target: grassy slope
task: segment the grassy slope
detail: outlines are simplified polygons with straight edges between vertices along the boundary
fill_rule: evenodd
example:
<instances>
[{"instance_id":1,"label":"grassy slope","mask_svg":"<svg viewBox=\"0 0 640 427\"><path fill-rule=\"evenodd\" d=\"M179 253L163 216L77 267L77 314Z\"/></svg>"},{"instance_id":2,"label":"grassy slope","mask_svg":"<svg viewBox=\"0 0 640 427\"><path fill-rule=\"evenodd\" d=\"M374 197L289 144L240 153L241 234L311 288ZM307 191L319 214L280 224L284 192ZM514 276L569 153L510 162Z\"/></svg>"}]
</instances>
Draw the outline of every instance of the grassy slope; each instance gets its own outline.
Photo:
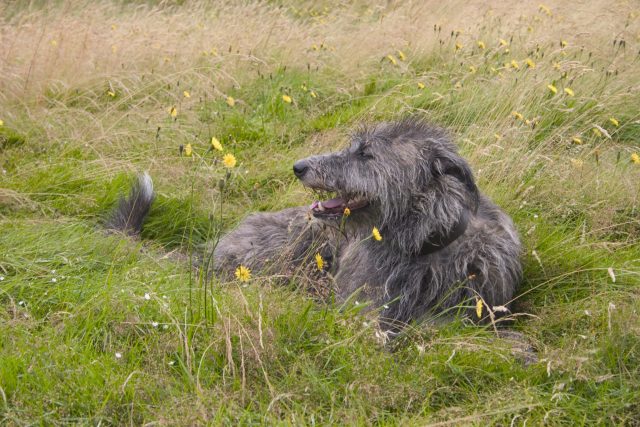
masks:
<instances>
[{"instance_id":1,"label":"grassy slope","mask_svg":"<svg viewBox=\"0 0 640 427\"><path fill-rule=\"evenodd\" d=\"M567 6L550 4L550 16L536 4L505 7L474 1L452 5L405 3L389 6L231 5L211 9L198 4L164 7L71 3L51 8L0 5L4 38L0 75L0 183L0 421L17 425L36 423L253 423L508 424L632 424L640 418L640 299L640 264L638 202L640 167L629 159L640 150L638 12L623 2ZM526 367L491 330L468 326L463 320L444 326L414 325L392 351L379 345L372 323L355 308L318 303L294 287L272 287L268 278L253 278L250 284L207 282L192 273L186 256L254 210L272 210L312 200L290 176L292 159L338 147L356 123L415 113L450 129L474 168L481 187L513 216L525 242L525 278L518 304L523 314L514 327L528 335L539 350L540 363ZM103 234L99 222L136 171L147 169L153 175L159 195L140 242ZM213 135L239 160L227 176L221 154L208 148ZM180 145L194 148L191 158L180 154Z\"/></svg>"}]
</instances>

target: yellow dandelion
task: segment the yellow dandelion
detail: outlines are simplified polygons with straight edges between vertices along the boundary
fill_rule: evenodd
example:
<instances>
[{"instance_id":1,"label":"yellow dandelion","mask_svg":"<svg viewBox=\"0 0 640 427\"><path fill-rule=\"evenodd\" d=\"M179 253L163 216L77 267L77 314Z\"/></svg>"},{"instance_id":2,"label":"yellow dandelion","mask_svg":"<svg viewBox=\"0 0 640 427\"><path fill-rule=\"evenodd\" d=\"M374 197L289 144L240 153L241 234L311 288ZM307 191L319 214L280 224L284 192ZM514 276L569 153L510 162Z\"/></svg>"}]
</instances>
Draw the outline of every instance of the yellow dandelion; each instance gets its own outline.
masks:
<instances>
[{"instance_id":1,"label":"yellow dandelion","mask_svg":"<svg viewBox=\"0 0 640 427\"><path fill-rule=\"evenodd\" d=\"M480 318L482 317L483 307L483 303L482 299L478 298L476 302L476 313L478 318Z\"/></svg>"},{"instance_id":2,"label":"yellow dandelion","mask_svg":"<svg viewBox=\"0 0 640 427\"><path fill-rule=\"evenodd\" d=\"M381 241L382 239L382 237L377 227L373 227L372 231L372 235L375 240L377 241Z\"/></svg>"},{"instance_id":3,"label":"yellow dandelion","mask_svg":"<svg viewBox=\"0 0 640 427\"><path fill-rule=\"evenodd\" d=\"M250 280L251 276L251 270L246 267L242 265L240 265L235 271L235 275L238 280L242 282L247 282Z\"/></svg>"},{"instance_id":4,"label":"yellow dandelion","mask_svg":"<svg viewBox=\"0 0 640 427\"><path fill-rule=\"evenodd\" d=\"M567 42L565 40L561 40L560 42L560 46L563 48L567 46Z\"/></svg>"},{"instance_id":5,"label":"yellow dandelion","mask_svg":"<svg viewBox=\"0 0 640 427\"><path fill-rule=\"evenodd\" d=\"M4 121L0 119L0 127L4 126Z\"/></svg>"},{"instance_id":6,"label":"yellow dandelion","mask_svg":"<svg viewBox=\"0 0 640 427\"><path fill-rule=\"evenodd\" d=\"M505 47L509 45L509 44L506 40L502 39L499 39L499 42L501 46Z\"/></svg>"},{"instance_id":7,"label":"yellow dandelion","mask_svg":"<svg viewBox=\"0 0 640 427\"><path fill-rule=\"evenodd\" d=\"M553 68L556 70L560 70L560 68L561 68L559 63L555 62L553 64Z\"/></svg>"},{"instance_id":8,"label":"yellow dandelion","mask_svg":"<svg viewBox=\"0 0 640 427\"><path fill-rule=\"evenodd\" d=\"M406 60L406 56L403 51L399 50L397 52L398 56L401 61L405 61Z\"/></svg>"},{"instance_id":9,"label":"yellow dandelion","mask_svg":"<svg viewBox=\"0 0 640 427\"><path fill-rule=\"evenodd\" d=\"M486 47L485 43L482 41L478 41L477 44L478 48L481 49L485 49Z\"/></svg>"},{"instance_id":10,"label":"yellow dandelion","mask_svg":"<svg viewBox=\"0 0 640 427\"><path fill-rule=\"evenodd\" d=\"M318 253L316 253L315 258L316 263L318 271L322 271L324 267L324 260L322 256Z\"/></svg>"},{"instance_id":11,"label":"yellow dandelion","mask_svg":"<svg viewBox=\"0 0 640 427\"><path fill-rule=\"evenodd\" d=\"M460 43L458 41L455 45L455 51L457 51L463 48L463 45Z\"/></svg>"},{"instance_id":12,"label":"yellow dandelion","mask_svg":"<svg viewBox=\"0 0 640 427\"><path fill-rule=\"evenodd\" d=\"M519 65L517 61L516 60L512 60L510 63L510 66L515 69L519 69Z\"/></svg>"},{"instance_id":13,"label":"yellow dandelion","mask_svg":"<svg viewBox=\"0 0 640 427\"><path fill-rule=\"evenodd\" d=\"M570 159L571 162L573 166L579 169L582 168L583 164L583 161L579 159Z\"/></svg>"},{"instance_id":14,"label":"yellow dandelion","mask_svg":"<svg viewBox=\"0 0 640 427\"><path fill-rule=\"evenodd\" d=\"M462 88L462 86L461 82L457 82L454 86L457 90L458 89Z\"/></svg>"},{"instance_id":15,"label":"yellow dandelion","mask_svg":"<svg viewBox=\"0 0 640 427\"><path fill-rule=\"evenodd\" d=\"M425 84L421 82L419 82L418 81L417 86L419 89L423 89L425 88Z\"/></svg>"},{"instance_id":16,"label":"yellow dandelion","mask_svg":"<svg viewBox=\"0 0 640 427\"><path fill-rule=\"evenodd\" d=\"M474 72L475 74L477 70L475 66L471 65L470 67L469 65L469 71L473 74Z\"/></svg>"},{"instance_id":17,"label":"yellow dandelion","mask_svg":"<svg viewBox=\"0 0 640 427\"><path fill-rule=\"evenodd\" d=\"M494 136L496 140L501 140L502 138L502 136L500 134L496 133L495 132Z\"/></svg>"},{"instance_id":18,"label":"yellow dandelion","mask_svg":"<svg viewBox=\"0 0 640 427\"><path fill-rule=\"evenodd\" d=\"M55 40L51 40L51 46L56 47L58 44L59 43Z\"/></svg>"},{"instance_id":19,"label":"yellow dandelion","mask_svg":"<svg viewBox=\"0 0 640 427\"><path fill-rule=\"evenodd\" d=\"M175 106L173 106L169 109L169 113L172 118L176 118L178 114L178 112Z\"/></svg>"},{"instance_id":20,"label":"yellow dandelion","mask_svg":"<svg viewBox=\"0 0 640 427\"><path fill-rule=\"evenodd\" d=\"M192 154L192 148L191 144L187 144L184 148L184 152L186 156L191 156Z\"/></svg>"},{"instance_id":21,"label":"yellow dandelion","mask_svg":"<svg viewBox=\"0 0 640 427\"><path fill-rule=\"evenodd\" d=\"M317 96L316 92L312 90L310 93L310 96L314 98L317 98Z\"/></svg>"},{"instance_id":22,"label":"yellow dandelion","mask_svg":"<svg viewBox=\"0 0 640 427\"><path fill-rule=\"evenodd\" d=\"M602 137L602 133L598 128L594 127L593 129L592 127L592 132L593 132L595 136L600 137Z\"/></svg>"},{"instance_id":23,"label":"yellow dandelion","mask_svg":"<svg viewBox=\"0 0 640 427\"><path fill-rule=\"evenodd\" d=\"M554 95L557 94L557 89L553 84L549 84L548 86L547 84L547 87Z\"/></svg>"},{"instance_id":24,"label":"yellow dandelion","mask_svg":"<svg viewBox=\"0 0 640 427\"><path fill-rule=\"evenodd\" d=\"M210 55L213 56L217 56L218 54L217 49L214 48L210 50Z\"/></svg>"},{"instance_id":25,"label":"yellow dandelion","mask_svg":"<svg viewBox=\"0 0 640 427\"><path fill-rule=\"evenodd\" d=\"M308 90L307 86L304 83L303 85L302 83L301 88L304 92L307 92Z\"/></svg>"},{"instance_id":26,"label":"yellow dandelion","mask_svg":"<svg viewBox=\"0 0 640 427\"><path fill-rule=\"evenodd\" d=\"M282 95L282 100L286 103L290 103L288 104L292 103L292 98L289 96L285 94L286 95Z\"/></svg>"},{"instance_id":27,"label":"yellow dandelion","mask_svg":"<svg viewBox=\"0 0 640 427\"><path fill-rule=\"evenodd\" d=\"M115 30L117 29L117 25L113 24L111 26L111 30Z\"/></svg>"},{"instance_id":28,"label":"yellow dandelion","mask_svg":"<svg viewBox=\"0 0 640 427\"><path fill-rule=\"evenodd\" d=\"M390 54L386 56L386 59L394 65L397 65L397 61L393 55Z\"/></svg>"},{"instance_id":29,"label":"yellow dandelion","mask_svg":"<svg viewBox=\"0 0 640 427\"><path fill-rule=\"evenodd\" d=\"M535 68L536 66L535 62L532 59L528 58L525 61L526 64L528 68Z\"/></svg>"},{"instance_id":30,"label":"yellow dandelion","mask_svg":"<svg viewBox=\"0 0 640 427\"><path fill-rule=\"evenodd\" d=\"M609 117L609 121L615 126L618 127L619 125L619 123L617 119L613 117L611 117L610 119Z\"/></svg>"},{"instance_id":31,"label":"yellow dandelion","mask_svg":"<svg viewBox=\"0 0 640 427\"><path fill-rule=\"evenodd\" d=\"M572 138L572 142L578 145L584 144L581 138L577 136L575 136Z\"/></svg>"},{"instance_id":32,"label":"yellow dandelion","mask_svg":"<svg viewBox=\"0 0 640 427\"><path fill-rule=\"evenodd\" d=\"M316 44L314 44L310 47L313 49L311 50L318 51L319 48L318 47Z\"/></svg>"},{"instance_id":33,"label":"yellow dandelion","mask_svg":"<svg viewBox=\"0 0 640 427\"><path fill-rule=\"evenodd\" d=\"M564 92L568 95L570 96L574 96L574 91L571 89L567 87L568 88L564 88Z\"/></svg>"},{"instance_id":34,"label":"yellow dandelion","mask_svg":"<svg viewBox=\"0 0 640 427\"><path fill-rule=\"evenodd\" d=\"M522 114L516 111L513 111L511 114L513 117L519 120L523 120L524 118Z\"/></svg>"},{"instance_id":35,"label":"yellow dandelion","mask_svg":"<svg viewBox=\"0 0 640 427\"><path fill-rule=\"evenodd\" d=\"M633 152L635 153L632 153L630 157L631 157L631 161L635 164L636 164L640 165L640 155L638 155L638 153Z\"/></svg>"},{"instance_id":36,"label":"yellow dandelion","mask_svg":"<svg viewBox=\"0 0 640 427\"><path fill-rule=\"evenodd\" d=\"M235 103L235 99L233 97L229 96L226 98L226 102L230 107L234 107Z\"/></svg>"},{"instance_id":37,"label":"yellow dandelion","mask_svg":"<svg viewBox=\"0 0 640 427\"><path fill-rule=\"evenodd\" d=\"M114 97L116 96L115 92L111 91L108 91L107 93L110 97Z\"/></svg>"},{"instance_id":38,"label":"yellow dandelion","mask_svg":"<svg viewBox=\"0 0 640 427\"><path fill-rule=\"evenodd\" d=\"M223 147L219 140L215 137L212 137L211 140L211 144L214 150L223 151Z\"/></svg>"},{"instance_id":39,"label":"yellow dandelion","mask_svg":"<svg viewBox=\"0 0 640 427\"><path fill-rule=\"evenodd\" d=\"M189 92L185 90L184 92L183 90L183 96L186 98L190 98L191 96Z\"/></svg>"},{"instance_id":40,"label":"yellow dandelion","mask_svg":"<svg viewBox=\"0 0 640 427\"><path fill-rule=\"evenodd\" d=\"M223 156L223 163L225 167L230 168L234 168L236 165L237 161L234 155L230 153L228 153Z\"/></svg>"},{"instance_id":41,"label":"yellow dandelion","mask_svg":"<svg viewBox=\"0 0 640 427\"><path fill-rule=\"evenodd\" d=\"M348 207L344 209L343 214L344 217L348 217L351 213L350 209Z\"/></svg>"}]
</instances>

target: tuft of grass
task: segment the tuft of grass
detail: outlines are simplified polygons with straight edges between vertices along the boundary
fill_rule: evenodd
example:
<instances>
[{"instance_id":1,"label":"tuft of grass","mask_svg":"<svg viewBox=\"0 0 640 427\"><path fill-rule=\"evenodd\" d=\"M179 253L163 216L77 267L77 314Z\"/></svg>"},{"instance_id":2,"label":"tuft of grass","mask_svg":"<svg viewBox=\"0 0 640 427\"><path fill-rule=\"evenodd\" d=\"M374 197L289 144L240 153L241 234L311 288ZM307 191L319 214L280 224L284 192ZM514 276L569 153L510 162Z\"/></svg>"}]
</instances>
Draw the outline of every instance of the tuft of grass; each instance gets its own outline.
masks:
<instances>
[{"instance_id":1,"label":"tuft of grass","mask_svg":"<svg viewBox=\"0 0 640 427\"><path fill-rule=\"evenodd\" d=\"M277 1L268 3L147 2L143 3L68 1L0 4L0 30L6 52L0 77L0 424L339 424L440 425L635 424L640 416L640 318L640 266L638 206L640 168L630 156L640 152L637 103L639 14L632 5L597 2L576 6L559 2L520 4L403 1L390 4ZM217 239L250 212L276 210L312 201L290 172L293 160L344 146L350 129L362 122L393 119L414 114L447 129L471 163L480 187L513 217L524 242L524 281L517 299L518 315L511 326L537 350L538 362L529 363L511 340L458 318L447 324L415 323L390 344L383 345L373 317L361 314L362 305L318 300L302 291L302 277L284 285L275 278L254 275L249 282L223 282L202 270ZM105 215L142 169L150 172L158 195L139 240L106 234L101 225ZM233 168L224 167L225 154L238 160ZM222 152L211 146L213 136L222 144Z\"/></svg>"}]
</instances>

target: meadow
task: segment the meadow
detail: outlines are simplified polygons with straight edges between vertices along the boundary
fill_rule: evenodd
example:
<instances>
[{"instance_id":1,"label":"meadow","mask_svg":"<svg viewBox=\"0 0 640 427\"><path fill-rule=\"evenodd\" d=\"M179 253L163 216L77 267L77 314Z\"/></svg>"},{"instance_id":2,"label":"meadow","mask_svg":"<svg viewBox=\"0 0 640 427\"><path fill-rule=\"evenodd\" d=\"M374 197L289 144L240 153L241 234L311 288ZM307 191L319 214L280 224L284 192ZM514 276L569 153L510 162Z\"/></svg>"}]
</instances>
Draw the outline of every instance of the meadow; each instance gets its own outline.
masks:
<instances>
[{"instance_id":1,"label":"meadow","mask_svg":"<svg viewBox=\"0 0 640 427\"><path fill-rule=\"evenodd\" d=\"M640 425L640 5L635 1L501 2L491 0L343 2L278 0L258 1L36 1L0 3L0 425L330 425ZM249 212L274 210L313 202L314 196L297 182L290 169L296 159L342 147L359 123L393 119L415 115L447 129L473 167L480 188L513 217L523 241L524 277L510 328L528 338L538 358L530 364L489 326L476 326L464 318L440 326L425 322L409 325L399 340L383 345L373 317L361 314L362 306L317 300L296 279L284 287L254 273L246 282L203 277L191 265ZM104 232L105 216L141 170L151 174L158 196L139 239Z\"/></svg>"}]
</instances>

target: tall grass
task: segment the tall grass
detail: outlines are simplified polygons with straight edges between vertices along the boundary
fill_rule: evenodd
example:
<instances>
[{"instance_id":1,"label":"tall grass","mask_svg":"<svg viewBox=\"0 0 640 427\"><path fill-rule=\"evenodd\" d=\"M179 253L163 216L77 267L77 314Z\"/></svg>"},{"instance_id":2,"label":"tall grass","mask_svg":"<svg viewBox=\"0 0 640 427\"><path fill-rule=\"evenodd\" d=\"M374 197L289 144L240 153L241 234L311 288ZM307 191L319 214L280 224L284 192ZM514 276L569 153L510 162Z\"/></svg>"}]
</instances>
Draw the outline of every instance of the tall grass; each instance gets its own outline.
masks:
<instances>
[{"instance_id":1,"label":"tall grass","mask_svg":"<svg viewBox=\"0 0 640 427\"><path fill-rule=\"evenodd\" d=\"M640 265L638 201L640 178L639 47L640 9L630 2L544 3L504 3L485 1L369 3L293 2L40 2L0 4L0 173L0 418L3 424L343 424L623 424L634 425L640 417L639 353ZM447 128L471 163L481 188L514 217L524 242L525 279L516 302L520 315L513 326L533 343L540 361L527 365L515 343L459 319L448 325L414 324L391 346L382 346L372 318L359 314L360 306L318 301L305 292L302 278L284 287L268 276L224 283L193 268L220 235L250 211L279 209L312 201L290 172L293 159L343 146L351 129L362 121L387 120L414 114ZM139 170L149 170L159 194L140 240L105 234L99 224ZM224 167L225 153L238 159L234 168ZM212 136L221 141L222 152L211 146Z\"/></svg>"}]
</instances>

